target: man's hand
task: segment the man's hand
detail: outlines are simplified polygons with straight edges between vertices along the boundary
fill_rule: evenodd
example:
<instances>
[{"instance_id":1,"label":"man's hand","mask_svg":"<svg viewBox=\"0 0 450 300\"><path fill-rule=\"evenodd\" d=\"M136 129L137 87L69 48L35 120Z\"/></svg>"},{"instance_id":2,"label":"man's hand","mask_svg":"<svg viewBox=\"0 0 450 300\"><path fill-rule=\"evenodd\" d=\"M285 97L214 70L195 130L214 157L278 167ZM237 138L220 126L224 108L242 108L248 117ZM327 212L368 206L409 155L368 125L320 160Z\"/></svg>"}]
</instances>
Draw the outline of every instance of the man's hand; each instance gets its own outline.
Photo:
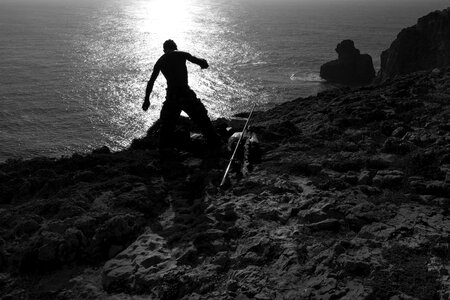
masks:
<instances>
[{"instance_id":1,"label":"man's hand","mask_svg":"<svg viewBox=\"0 0 450 300\"><path fill-rule=\"evenodd\" d=\"M201 63L200 65L201 69L206 69L210 66L209 65L205 59L201 59Z\"/></svg>"},{"instance_id":2,"label":"man's hand","mask_svg":"<svg viewBox=\"0 0 450 300\"><path fill-rule=\"evenodd\" d=\"M142 108L144 111L147 111L150 105L150 103L149 99L146 98L143 103Z\"/></svg>"},{"instance_id":3,"label":"man's hand","mask_svg":"<svg viewBox=\"0 0 450 300\"><path fill-rule=\"evenodd\" d=\"M207 69L209 66L208 62L204 59L193 56L187 53L187 60L191 62L200 66L202 70L203 69Z\"/></svg>"}]
</instances>

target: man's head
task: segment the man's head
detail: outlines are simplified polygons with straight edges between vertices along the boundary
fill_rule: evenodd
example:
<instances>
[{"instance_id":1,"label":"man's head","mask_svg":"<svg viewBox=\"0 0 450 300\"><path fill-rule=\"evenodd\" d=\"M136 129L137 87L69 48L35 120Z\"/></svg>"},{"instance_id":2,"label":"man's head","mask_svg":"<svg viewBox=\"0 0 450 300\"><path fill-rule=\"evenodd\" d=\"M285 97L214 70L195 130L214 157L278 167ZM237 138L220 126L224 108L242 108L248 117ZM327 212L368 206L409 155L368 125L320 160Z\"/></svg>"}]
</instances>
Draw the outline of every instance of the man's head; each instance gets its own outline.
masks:
<instances>
[{"instance_id":1,"label":"man's head","mask_svg":"<svg viewBox=\"0 0 450 300\"><path fill-rule=\"evenodd\" d=\"M177 50L177 46L175 42L173 40L169 39L170 40L166 40L163 44L163 48L165 53Z\"/></svg>"}]
</instances>

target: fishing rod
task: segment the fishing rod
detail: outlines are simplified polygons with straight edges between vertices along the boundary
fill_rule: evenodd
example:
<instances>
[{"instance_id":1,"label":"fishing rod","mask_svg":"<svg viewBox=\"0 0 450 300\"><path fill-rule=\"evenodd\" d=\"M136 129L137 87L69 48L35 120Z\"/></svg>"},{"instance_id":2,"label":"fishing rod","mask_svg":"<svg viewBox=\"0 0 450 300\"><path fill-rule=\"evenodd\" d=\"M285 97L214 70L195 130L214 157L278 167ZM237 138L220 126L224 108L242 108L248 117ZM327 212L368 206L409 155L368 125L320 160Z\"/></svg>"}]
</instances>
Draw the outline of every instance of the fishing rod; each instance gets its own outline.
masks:
<instances>
[{"instance_id":1,"label":"fishing rod","mask_svg":"<svg viewBox=\"0 0 450 300\"><path fill-rule=\"evenodd\" d=\"M225 184L226 178L231 166L233 161L236 154L241 141L244 135L250 120L252 116L254 110L256 106L256 103L254 103L246 122L243 129L235 148L233 153L231 157L225 172L221 182L220 184L220 188L221 187Z\"/></svg>"}]
</instances>

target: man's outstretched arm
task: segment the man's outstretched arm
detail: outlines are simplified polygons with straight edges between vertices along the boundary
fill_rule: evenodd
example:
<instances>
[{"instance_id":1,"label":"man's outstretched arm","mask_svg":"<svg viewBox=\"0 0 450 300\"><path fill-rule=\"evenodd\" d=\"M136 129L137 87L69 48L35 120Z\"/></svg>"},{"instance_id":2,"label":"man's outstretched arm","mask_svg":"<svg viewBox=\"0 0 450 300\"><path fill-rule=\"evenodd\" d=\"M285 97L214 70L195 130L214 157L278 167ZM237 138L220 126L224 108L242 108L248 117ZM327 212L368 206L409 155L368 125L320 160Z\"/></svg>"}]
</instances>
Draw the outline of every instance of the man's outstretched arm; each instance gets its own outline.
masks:
<instances>
[{"instance_id":1,"label":"man's outstretched arm","mask_svg":"<svg viewBox=\"0 0 450 300\"><path fill-rule=\"evenodd\" d=\"M150 100L149 100L153 87L154 83L156 80L159 74L160 70L158 66L156 64L155 66L152 73L147 85L146 90L144 101L142 107L143 110L146 111L150 105Z\"/></svg>"},{"instance_id":2,"label":"man's outstretched arm","mask_svg":"<svg viewBox=\"0 0 450 300\"><path fill-rule=\"evenodd\" d=\"M187 59L189 61L200 66L203 69L205 69L209 67L209 66L206 60L204 59L198 58L194 56L190 55Z\"/></svg>"}]
</instances>

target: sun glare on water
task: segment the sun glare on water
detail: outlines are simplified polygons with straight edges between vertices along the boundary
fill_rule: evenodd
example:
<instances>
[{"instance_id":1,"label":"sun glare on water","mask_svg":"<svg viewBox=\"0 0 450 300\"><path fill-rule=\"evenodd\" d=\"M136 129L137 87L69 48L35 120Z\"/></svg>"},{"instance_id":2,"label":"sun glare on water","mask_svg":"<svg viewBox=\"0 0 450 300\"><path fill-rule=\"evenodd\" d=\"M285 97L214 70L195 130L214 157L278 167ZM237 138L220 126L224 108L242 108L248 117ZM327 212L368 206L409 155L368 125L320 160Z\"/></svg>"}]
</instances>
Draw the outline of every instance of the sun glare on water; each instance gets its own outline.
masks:
<instances>
[{"instance_id":1,"label":"sun glare on water","mask_svg":"<svg viewBox=\"0 0 450 300\"><path fill-rule=\"evenodd\" d=\"M150 35L150 39L162 46L163 41L170 38L175 40L182 45L186 38L186 34L190 27L191 19L190 2L185 0L155 0L153 1L147 1L143 3L142 12L142 19L140 31L144 33L148 33Z\"/></svg>"}]
</instances>

